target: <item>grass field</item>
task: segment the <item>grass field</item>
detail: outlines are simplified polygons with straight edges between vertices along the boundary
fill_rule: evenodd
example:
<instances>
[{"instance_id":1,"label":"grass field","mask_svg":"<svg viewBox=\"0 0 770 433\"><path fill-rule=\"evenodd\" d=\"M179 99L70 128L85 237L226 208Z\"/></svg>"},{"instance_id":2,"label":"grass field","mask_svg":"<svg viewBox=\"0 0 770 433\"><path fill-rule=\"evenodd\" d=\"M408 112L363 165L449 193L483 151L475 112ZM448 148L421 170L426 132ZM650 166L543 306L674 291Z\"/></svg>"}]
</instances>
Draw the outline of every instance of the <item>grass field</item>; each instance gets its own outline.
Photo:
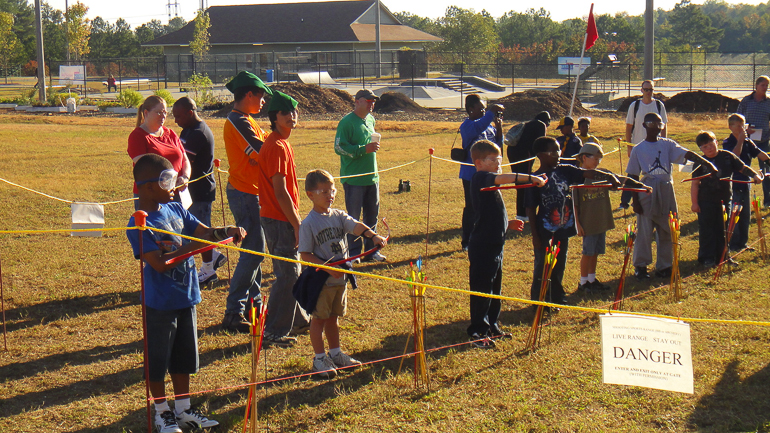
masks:
<instances>
[{"instance_id":1,"label":"grass field","mask_svg":"<svg viewBox=\"0 0 770 433\"><path fill-rule=\"evenodd\" d=\"M404 431L408 432L491 431L770 431L768 336L767 327L693 323L694 395L602 384L599 321L595 313L563 310L545 327L540 350L530 356L520 354L533 317L527 304L504 301L501 322L515 337L492 351L471 350L467 344L429 354L430 390L413 388L412 359L379 362L329 381L290 379L259 387L259 419L261 431ZM0 351L0 432L145 432L145 421L139 269L122 230L97 238L71 237L67 234L2 234L0 240L9 351ZM134 119L109 117L25 116L0 114L0 177L67 200L107 201L131 197L130 162L124 150ZM676 184L682 219L682 268L686 298L674 304L660 278L642 284L629 277L624 309L682 317L765 321L768 317L767 270L756 253L743 253L740 268L713 285L710 274L697 266L697 221L690 211L689 186ZM227 286L204 289L199 311L201 370L191 383L194 391L236 387L195 395L192 400L222 424L218 431L241 432L243 413L250 368L249 337L219 332ZM403 354L413 319L408 288L396 283L361 277L359 290L351 292L349 314L341 322L343 348L360 360L371 361ZM394 237L384 252L388 263L360 265L357 270L402 279L409 262L425 252L429 163L428 159L381 175L381 215L388 219ZM435 160L432 165L430 236L425 268L430 284L467 289L468 258L460 250L459 223L463 196L455 165ZM378 122L384 141L378 157L382 169L427 157L429 148L436 148L438 156L448 156L457 124ZM0 183L0 230L70 228L69 205ZM428 289L426 349L466 342L468 296ZM337 174L339 162L332 149L335 122L307 121L291 136L300 175L318 166ZM528 299L533 254L528 229L510 235L505 252L503 295ZM308 373L312 351L307 335L293 349L266 349L259 371L259 380ZM727 136L726 121L708 116L670 116L669 128L675 139L694 150L693 138L700 129L714 129L719 137ZM615 286L622 263L620 230L633 219L616 212L618 229L608 234L608 252L599 261L598 278ZM592 129L610 151L624 124L621 119L595 117ZM573 238L564 286L572 293L577 286L580 240ZM107 227L124 227L133 209L129 202L106 207ZM609 295L570 294L570 301L577 306L600 307L608 305ZM208 120L217 140L217 156L224 159L221 118ZM617 152L603 160L603 167L620 170ZM399 179L411 180L412 192L396 193ZM266 291L272 278L270 261L264 263ZM516 193L505 192L510 214ZM215 202L215 224L221 224L220 204ZM301 215L306 215L311 203L301 202ZM341 194L336 207L345 208Z\"/></svg>"}]
</instances>

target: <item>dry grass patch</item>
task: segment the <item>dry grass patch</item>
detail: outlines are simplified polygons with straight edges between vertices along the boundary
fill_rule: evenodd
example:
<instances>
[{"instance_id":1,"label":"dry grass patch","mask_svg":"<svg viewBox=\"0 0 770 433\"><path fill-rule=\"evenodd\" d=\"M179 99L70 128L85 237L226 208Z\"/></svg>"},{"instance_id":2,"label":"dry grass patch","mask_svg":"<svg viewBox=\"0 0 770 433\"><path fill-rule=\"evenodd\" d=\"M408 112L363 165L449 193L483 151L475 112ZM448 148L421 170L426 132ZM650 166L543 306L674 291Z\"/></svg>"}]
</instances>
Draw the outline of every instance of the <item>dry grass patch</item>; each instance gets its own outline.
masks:
<instances>
[{"instance_id":1,"label":"dry grass patch","mask_svg":"<svg viewBox=\"0 0 770 433\"><path fill-rule=\"evenodd\" d=\"M493 351L475 351L463 346L430 353L431 391L412 389L411 360L382 362L328 381L292 379L260 387L260 422L272 431L624 431L767 431L770 403L766 397L768 332L764 327L693 324L692 333L696 394L692 395L602 384L597 315L563 309L546 327L541 351L529 356L520 355L532 316L526 305L506 301L501 321L515 338ZM5 284L9 352L0 352L0 376L3 380L0 431L144 432L144 415L138 269L122 230L97 239L70 237L64 234L0 235L0 253ZM0 115L0 177L67 199L103 201L131 197L130 164L124 148L134 119ZM676 186L684 224L682 266L687 296L681 303L672 304L665 289L647 292L663 281L641 284L629 279L628 294L639 296L624 303L627 309L688 317L766 320L770 303L765 288L766 266L753 254L743 254L741 268L715 284L696 266L697 226L689 209L689 188ZM362 277L360 290L350 292L350 314L341 321L343 347L357 358L367 362L403 353L412 318L407 288L398 284ZM393 232L387 263L360 266L365 271L401 279L409 262L425 252L428 160L381 175L381 215L387 217ZM434 160L428 256L425 264L429 283L467 289L467 259L458 246L462 193L455 165ZM225 302L226 287L205 288L199 310L201 371L193 380L194 391L238 386L248 381L250 373L248 337L218 332ZM378 161L383 169L426 157L429 147L437 148L437 156L447 156L458 124L379 122L384 138ZM69 208L65 204L2 185L1 229L69 228ZM468 297L429 289L427 303L426 347L440 347L465 341ZM335 122L308 121L292 135L300 175L318 166L338 173L339 159L332 151ZM528 232L510 235L505 254L504 295L528 298L533 253ZM246 391L241 387L197 395L192 399L223 424L219 431L241 431ZM258 374L261 380L307 373L312 350L306 336L294 348L265 350ZM728 133L723 119L672 115L668 129L688 147L695 148L690 138L701 129L712 129L721 137ZM600 259L599 277L615 285L621 263L619 229L608 235L608 253ZM618 116L594 117L592 129L610 151L624 127ZM577 285L580 241L574 237L564 283L571 293ZM107 227L124 227L132 210L130 203L107 206ZM609 304L607 295L570 296L575 305L596 307ZM221 134L223 119L208 119L217 140L217 156L226 161ZM615 154L605 158L604 166L618 171L620 158ZM399 179L411 180L411 193L396 193ZM272 278L270 261L264 264L266 289ZM514 205L514 194L505 192L510 211ZM631 222L617 212L618 226ZM301 213L309 211L309 201L302 200ZM217 209L213 221L222 222Z\"/></svg>"}]
</instances>

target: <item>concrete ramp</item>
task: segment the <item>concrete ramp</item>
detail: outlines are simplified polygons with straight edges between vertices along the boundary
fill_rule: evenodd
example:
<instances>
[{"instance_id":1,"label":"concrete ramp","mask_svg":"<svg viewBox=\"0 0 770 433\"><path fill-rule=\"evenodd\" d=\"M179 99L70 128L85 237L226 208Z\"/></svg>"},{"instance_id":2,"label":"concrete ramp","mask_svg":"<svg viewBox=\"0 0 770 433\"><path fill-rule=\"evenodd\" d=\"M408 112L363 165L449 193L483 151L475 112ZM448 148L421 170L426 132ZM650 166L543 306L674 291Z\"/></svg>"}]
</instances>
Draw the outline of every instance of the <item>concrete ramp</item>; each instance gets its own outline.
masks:
<instances>
[{"instance_id":1,"label":"concrete ramp","mask_svg":"<svg viewBox=\"0 0 770 433\"><path fill-rule=\"evenodd\" d=\"M336 85L337 83L329 74L327 71L323 71L317 72L297 72L298 81L305 84L330 85Z\"/></svg>"}]
</instances>

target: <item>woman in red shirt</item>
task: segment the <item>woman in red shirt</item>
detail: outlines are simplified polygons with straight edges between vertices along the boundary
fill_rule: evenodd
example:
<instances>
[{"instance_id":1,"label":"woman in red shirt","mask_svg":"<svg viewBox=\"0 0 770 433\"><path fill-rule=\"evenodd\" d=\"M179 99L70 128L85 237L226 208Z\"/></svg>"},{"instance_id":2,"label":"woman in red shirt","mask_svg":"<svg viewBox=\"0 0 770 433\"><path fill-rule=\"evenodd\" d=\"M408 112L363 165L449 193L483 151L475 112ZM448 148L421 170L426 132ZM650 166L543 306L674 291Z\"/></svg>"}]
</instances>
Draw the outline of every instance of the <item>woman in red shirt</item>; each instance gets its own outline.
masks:
<instances>
[{"instance_id":1,"label":"woman in red shirt","mask_svg":"<svg viewBox=\"0 0 770 433\"><path fill-rule=\"evenodd\" d=\"M174 170L178 172L177 185L183 185L188 182L191 171L191 166L182 143L174 131L164 126L168 114L166 102L163 98L154 95L147 97L138 110L136 123L136 127L129 137L127 151L134 164L143 154L153 153L164 157L170 161ZM137 195L137 188L134 184L134 194ZM178 194L175 198L178 202Z\"/></svg>"}]
</instances>

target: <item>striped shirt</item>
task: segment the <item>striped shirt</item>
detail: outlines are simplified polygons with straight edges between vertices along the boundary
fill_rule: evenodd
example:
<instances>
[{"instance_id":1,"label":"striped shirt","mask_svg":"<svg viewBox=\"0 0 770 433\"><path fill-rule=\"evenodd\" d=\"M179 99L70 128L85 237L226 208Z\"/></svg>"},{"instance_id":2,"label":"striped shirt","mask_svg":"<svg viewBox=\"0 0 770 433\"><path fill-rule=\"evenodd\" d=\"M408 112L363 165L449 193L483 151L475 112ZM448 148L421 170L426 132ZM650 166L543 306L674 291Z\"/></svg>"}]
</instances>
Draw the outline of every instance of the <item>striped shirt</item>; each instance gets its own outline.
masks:
<instances>
[{"instance_id":1,"label":"striped shirt","mask_svg":"<svg viewBox=\"0 0 770 433\"><path fill-rule=\"evenodd\" d=\"M250 115L233 109L228 116L224 128L224 141L229 164L229 183L238 190L242 192L258 195L258 172L259 152L267 135Z\"/></svg>"},{"instance_id":2,"label":"striped shirt","mask_svg":"<svg viewBox=\"0 0 770 433\"><path fill-rule=\"evenodd\" d=\"M747 125L752 125L754 129L762 129L762 133L760 142L767 142L770 137L770 99L766 95L762 101L757 101L754 97L756 92L752 92L741 100L736 112L745 116Z\"/></svg>"}]
</instances>

